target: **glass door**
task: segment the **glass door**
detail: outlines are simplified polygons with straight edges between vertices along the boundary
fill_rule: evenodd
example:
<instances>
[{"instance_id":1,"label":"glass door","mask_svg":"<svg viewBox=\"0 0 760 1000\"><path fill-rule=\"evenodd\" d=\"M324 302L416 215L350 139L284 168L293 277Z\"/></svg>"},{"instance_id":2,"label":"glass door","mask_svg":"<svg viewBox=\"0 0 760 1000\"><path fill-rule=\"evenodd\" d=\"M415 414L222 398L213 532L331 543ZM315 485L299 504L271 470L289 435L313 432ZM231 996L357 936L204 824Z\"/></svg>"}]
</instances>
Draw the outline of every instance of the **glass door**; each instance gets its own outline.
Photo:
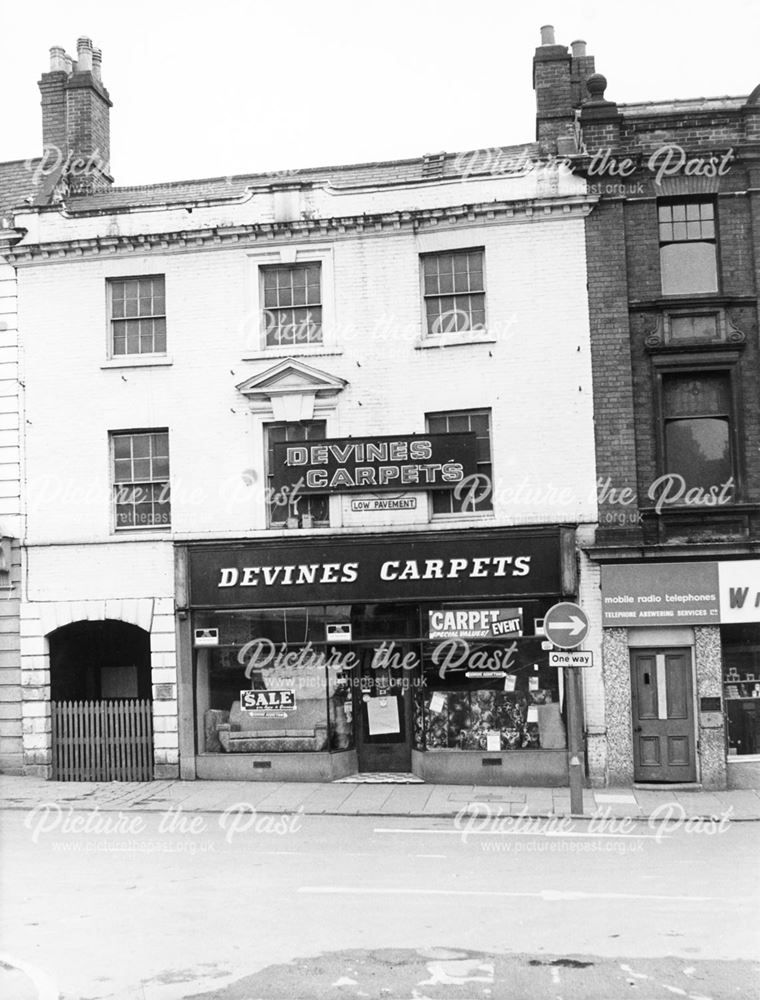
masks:
<instances>
[{"instance_id":1,"label":"glass door","mask_svg":"<svg viewBox=\"0 0 760 1000\"><path fill-rule=\"evenodd\" d=\"M359 771L363 773L374 772L411 772L412 693L411 689L415 671L394 665L381 665L374 646L370 647L355 646L354 651L358 661L358 683L354 688L354 709L356 744ZM405 655L411 651L411 644L397 644L398 661L402 662Z\"/></svg>"}]
</instances>

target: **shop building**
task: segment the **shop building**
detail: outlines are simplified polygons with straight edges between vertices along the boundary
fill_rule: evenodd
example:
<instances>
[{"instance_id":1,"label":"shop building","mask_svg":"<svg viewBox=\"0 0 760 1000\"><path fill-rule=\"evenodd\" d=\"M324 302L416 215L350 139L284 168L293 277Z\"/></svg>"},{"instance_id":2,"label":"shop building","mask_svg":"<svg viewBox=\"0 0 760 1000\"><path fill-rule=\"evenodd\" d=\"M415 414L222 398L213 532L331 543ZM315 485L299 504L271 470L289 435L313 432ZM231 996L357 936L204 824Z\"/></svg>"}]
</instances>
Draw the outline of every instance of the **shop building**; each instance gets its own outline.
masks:
<instances>
[{"instance_id":1,"label":"shop building","mask_svg":"<svg viewBox=\"0 0 760 1000\"><path fill-rule=\"evenodd\" d=\"M760 277L760 86L748 96L622 104L606 98L607 81L599 74L587 78L588 98L578 110L572 99L573 61L565 46L546 45L543 56L555 66L553 116L554 140L598 202L586 223L600 528L587 553L601 570L605 715L607 758L605 777L609 783L700 783L705 787L757 787L760 782L760 399L758 324Z\"/></svg>"},{"instance_id":2,"label":"shop building","mask_svg":"<svg viewBox=\"0 0 760 1000\"><path fill-rule=\"evenodd\" d=\"M52 202L16 212L15 224L27 234L13 250L25 344L25 590L22 603L22 681L35 696L24 713L43 720L25 751L25 769L55 774L59 736L50 721L61 701L150 701L155 776L332 779L360 769L410 772L430 781L566 784L567 710L562 672L550 667L540 628L546 609L561 599L579 600L589 613L595 666L583 672L583 707L590 781L604 780L605 758L598 567L583 553L594 537L596 498L585 223L593 205L584 179L560 168L542 142L498 149L499 171L479 152L119 190L101 168L89 185L62 173ZM58 49L43 82L43 101L59 87L88 90L99 121L89 134L105 138L110 100L93 68L86 38L71 71ZM554 68L537 57L534 84L543 93ZM593 67L573 61L576 80Z\"/></svg>"}]
</instances>

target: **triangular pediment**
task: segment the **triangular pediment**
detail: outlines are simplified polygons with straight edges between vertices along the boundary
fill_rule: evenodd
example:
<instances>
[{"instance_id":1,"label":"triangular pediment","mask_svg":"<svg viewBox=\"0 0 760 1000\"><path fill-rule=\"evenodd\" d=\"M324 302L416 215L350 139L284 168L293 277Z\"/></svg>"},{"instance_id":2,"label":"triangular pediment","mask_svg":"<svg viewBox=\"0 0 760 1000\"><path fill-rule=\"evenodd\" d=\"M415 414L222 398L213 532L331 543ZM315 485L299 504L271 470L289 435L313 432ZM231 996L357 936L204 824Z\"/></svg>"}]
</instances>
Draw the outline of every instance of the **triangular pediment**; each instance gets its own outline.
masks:
<instances>
[{"instance_id":1,"label":"triangular pediment","mask_svg":"<svg viewBox=\"0 0 760 1000\"><path fill-rule=\"evenodd\" d=\"M333 394L341 391L348 384L346 380L310 366L294 358L288 358L261 373L250 377L235 387L244 395L255 398L275 395L297 393L307 393L319 395Z\"/></svg>"}]
</instances>

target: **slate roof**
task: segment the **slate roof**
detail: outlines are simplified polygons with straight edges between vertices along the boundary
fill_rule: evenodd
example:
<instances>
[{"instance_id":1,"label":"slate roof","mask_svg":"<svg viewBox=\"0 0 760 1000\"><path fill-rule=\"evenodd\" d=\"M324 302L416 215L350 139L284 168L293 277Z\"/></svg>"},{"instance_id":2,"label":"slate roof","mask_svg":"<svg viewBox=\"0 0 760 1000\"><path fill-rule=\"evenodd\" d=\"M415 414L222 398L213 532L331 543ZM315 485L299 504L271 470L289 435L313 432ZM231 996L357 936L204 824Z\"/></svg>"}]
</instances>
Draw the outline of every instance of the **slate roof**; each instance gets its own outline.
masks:
<instances>
[{"instance_id":1,"label":"slate roof","mask_svg":"<svg viewBox=\"0 0 760 1000\"><path fill-rule=\"evenodd\" d=\"M30 161L24 160L9 161L0 163L0 219L10 218L12 208L23 204L26 197L33 197L38 191L38 187L34 183L34 169L40 161L38 157Z\"/></svg>"},{"instance_id":2,"label":"slate roof","mask_svg":"<svg viewBox=\"0 0 760 1000\"><path fill-rule=\"evenodd\" d=\"M445 154L440 168L435 162L440 154L412 159L348 165L329 166L154 184L112 188L94 194L67 198L67 210L77 212L102 212L135 207L179 204L210 200L226 200L241 197L249 187L275 185L328 183L337 189L400 184L461 177L466 172L487 174L495 159L500 163L539 159L538 144L531 143L484 150ZM476 169L465 170L467 164Z\"/></svg>"}]
</instances>

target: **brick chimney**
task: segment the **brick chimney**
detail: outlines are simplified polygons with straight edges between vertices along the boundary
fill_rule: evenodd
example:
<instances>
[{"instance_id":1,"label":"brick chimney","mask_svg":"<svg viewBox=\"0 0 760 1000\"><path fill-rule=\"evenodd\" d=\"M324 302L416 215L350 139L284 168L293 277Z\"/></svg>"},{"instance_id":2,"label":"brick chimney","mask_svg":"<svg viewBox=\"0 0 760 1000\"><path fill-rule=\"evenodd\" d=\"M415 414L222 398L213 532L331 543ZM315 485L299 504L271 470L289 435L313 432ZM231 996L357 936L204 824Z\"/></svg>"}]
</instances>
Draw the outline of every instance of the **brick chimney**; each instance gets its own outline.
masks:
<instances>
[{"instance_id":1,"label":"brick chimney","mask_svg":"<svg viewBox=\"0 0 760 1000\"><path fill-rule=\"evenodd\" d=\"M594 57L586 55L586 43L581 40L572 42L572 53L564 46L556 44L553 25L546 25L541 28L541 45L536 49L533 64L533 84L536 95L536 138L543 152L550 154L557 154L557 139L562 147L572 141L575 131L576 112L587 98L585 82L594 72Z\"/></svg>"},{"instance_id":2,"label":"brick chimney","mask_svg":"<svg viewBox=\"0 0 760 1000\"><path fill-rule=\"evenodd\" d=\"M50 48L50 70L40 78L43 136L43 168L45 173L65 181L71 193L88 193L108 186L113 182L110 173L110 110L112 103L100 77L102 55L89 38L80 37L77 42L77 60L72 60L61 47Z\"/></svg>"}]
</instances>

